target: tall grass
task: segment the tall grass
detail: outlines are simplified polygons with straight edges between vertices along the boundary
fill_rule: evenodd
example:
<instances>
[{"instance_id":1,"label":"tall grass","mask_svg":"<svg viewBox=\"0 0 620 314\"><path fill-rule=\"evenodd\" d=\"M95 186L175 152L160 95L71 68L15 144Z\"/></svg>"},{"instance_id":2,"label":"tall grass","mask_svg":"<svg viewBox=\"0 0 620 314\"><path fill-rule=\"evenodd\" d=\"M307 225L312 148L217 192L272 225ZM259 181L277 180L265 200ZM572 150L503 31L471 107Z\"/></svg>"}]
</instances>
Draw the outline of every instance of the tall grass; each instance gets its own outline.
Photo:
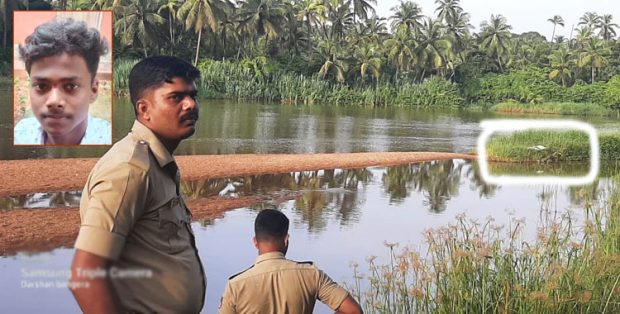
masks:
<instances>
[{"instance_id":1,"label":"tall grass","mask_svg":"<svg viewBox=\"0 0 620 314\"><path fill-rule=\"evenodd\" d=\"M573 161L587 161L590 157L590 145L587 133L575 131L529 130L510 134L499 134L491 137L487 143L486 147L489 160L498 161L523 162L550 162ZM603 160L617 160L620 156L620 133L599 133L600 158ZM545 148L537 150L533 147L542 145Z\"/></svg>"},{"instance_id":2,"label":"tall grass","mask_svg":"<svg viewBox=\"0 0 620 314\"><path fill-rule=\"evenodd\" d=\"M491 107L489 111L508 113L521 113L544 114L574 115L587 116L607 116L618 113L617 112L599 104L585 103L559 102L548 102L540 104L525 104L512 101L508 101L506 102L502 102Z\"/></svg>"},{"instance_id":3,"label":"tall grass","mask_svg":"<svg viewBox=\"0 0 620 314\"><path fill-rule=\"evenodd\" d=\"M483 222L468 220L463 214L457 217L456 222L446 227L427 231L425 237L427 251L425 255L418 251L407 249L397 250L395 244L388 244L390 263L379 265L373 257L368 260L368 276L361 275L359 265L354 265L355 284L352 289L367 313L620 313L620 194L616 187L605 202L598 203L584 192L585 221L577 221L570 213L541 220L535 240L528 242L523 233L525 221L513 218L507 226L497 225L491 217ZM615 177L616 186L620 177Z\"/></svg>"}]
</instances>

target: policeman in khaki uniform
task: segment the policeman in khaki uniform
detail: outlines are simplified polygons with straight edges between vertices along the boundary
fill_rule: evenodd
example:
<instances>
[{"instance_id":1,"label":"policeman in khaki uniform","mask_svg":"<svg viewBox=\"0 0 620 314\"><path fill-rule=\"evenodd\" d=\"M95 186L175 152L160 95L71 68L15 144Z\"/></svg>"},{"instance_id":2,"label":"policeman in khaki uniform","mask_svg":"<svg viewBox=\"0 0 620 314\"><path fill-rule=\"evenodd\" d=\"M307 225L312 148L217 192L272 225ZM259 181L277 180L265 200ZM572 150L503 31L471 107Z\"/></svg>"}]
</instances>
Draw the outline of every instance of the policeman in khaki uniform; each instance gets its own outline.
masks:
<instances>
[{"instance_id":1,"label":"policeman in khaki uniform","mask_svg":"<svg viewBox=\"0 0 620 314\"><path fill-rule=\"evenodd\" d=\"M80 205L81 226L75 245L76 251L72 267L71 290L84 313L198 313L202 309L206 288L206 279L197 251L191 226L191 214L187 208L179 191L180 174L172 154L180 142L194 133L198 115L195 80L199 75L198 69L175 57L150 57L136 64L130 73L129 82L131 98L137 118L130 133L111 148L95 165L84 188Z\"/></svg>"},{"instance_id":2,"label":"policeman in khaki uniform","mask_svg":"<svg viewBox=\"0 0 620 314\"><path fill-rule=\"evenodd\" d=\"M257 216L255 222L255 236L253 240L255 246L258 250L259 255L254 265L248 269L229 278L220 302L220 314L239 313L312 313L317 299L339 313L362 313L362 309L347 291L334 282L329 276L309 262L296 262L284 258L288 248L288 234L289 220L284 214L276 210L267 209L260 212Z\"/></svg>"}]
</instances>

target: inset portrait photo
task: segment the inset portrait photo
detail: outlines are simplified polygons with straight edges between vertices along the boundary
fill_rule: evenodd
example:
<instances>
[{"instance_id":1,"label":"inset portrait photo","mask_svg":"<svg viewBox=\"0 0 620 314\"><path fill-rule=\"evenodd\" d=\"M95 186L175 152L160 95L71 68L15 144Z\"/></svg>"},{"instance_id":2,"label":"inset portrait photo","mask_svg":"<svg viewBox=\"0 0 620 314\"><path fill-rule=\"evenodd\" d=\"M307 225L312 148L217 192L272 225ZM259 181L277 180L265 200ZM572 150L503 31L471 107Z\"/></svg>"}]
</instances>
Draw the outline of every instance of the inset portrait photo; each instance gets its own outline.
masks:
<instances>
[{"instance_id":1,"label":"inset portrait photo","mask_svg":"<svg viewBox=\"0 0 620 314\"><path fill-rule=\"evenodd\" d=\"M13 93L14 145L112 145L112 16L111 11L14 11L14 44Z\"/></svg>"}]
</instances>

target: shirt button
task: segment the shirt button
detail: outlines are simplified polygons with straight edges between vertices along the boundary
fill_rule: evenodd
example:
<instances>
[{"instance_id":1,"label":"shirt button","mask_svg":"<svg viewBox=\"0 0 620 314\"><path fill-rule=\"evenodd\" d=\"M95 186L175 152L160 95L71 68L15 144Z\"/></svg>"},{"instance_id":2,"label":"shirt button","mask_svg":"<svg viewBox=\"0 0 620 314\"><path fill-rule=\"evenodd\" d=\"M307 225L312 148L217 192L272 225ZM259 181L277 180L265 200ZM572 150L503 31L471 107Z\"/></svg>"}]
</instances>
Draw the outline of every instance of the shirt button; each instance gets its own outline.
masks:
<instances>
[{"instance_id":1,"label":"shirt button","mask_svg":"<svg viewBox=\"0 0 620 314\"><path fill-rule=\"evenodd\" d=\"M146 145L147 143L147 142L143 140L139 140L138 144L139 142L139 144Z\"/></svg>"}]
</instances>

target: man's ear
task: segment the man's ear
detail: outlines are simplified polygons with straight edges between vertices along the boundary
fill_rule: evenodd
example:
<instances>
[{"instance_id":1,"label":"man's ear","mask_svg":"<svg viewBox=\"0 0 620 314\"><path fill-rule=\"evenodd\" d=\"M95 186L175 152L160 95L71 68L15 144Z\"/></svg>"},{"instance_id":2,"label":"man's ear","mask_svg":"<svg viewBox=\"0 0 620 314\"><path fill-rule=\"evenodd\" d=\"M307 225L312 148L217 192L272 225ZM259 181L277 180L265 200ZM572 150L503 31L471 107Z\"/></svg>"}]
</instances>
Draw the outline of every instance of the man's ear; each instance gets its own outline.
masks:
<instances>
[{"instance_id":1,"label":"man's ear","mask_svg":"<svg viewBox=\"0 0 620 314\"><path fill-rule=\"evenodd\" d=\"M285 248L286 247L288 247L289 243L289 235L288 232L284 239Z\"/></svg>"},{"instance_id":2,"label":"man's ear","mask_svg":"<svg viewBox=\"0 0 620 314\"><path fill-rule=\"evenodd\" d=\"M254 238L253 236L252 241L256 249L257 248L258 250L258 242L255 236Z\"/></svg>"},{"instance_id":3,"label":"man's ear","mask_svg":"<svg viewBox=\"0 0 620 314\"><path fill-rule=\"evenodd\" d=\"M99 82L98 79L95 78L93 81L93 83L91 85L91 103L95 101L97 97L98 93Z\"/></svg>"},{"instance_id":4,"label":"man's ear","mask_svg":"<svg viewBox=\"0 0 620 314\"><path fill-rule=\"evenodd\" d=\"M142 120L146 121L150 121L150 102L144 98L140 99L136 102L136 104L137 116L141 118Z\"/></svg>"}]
</instances>

